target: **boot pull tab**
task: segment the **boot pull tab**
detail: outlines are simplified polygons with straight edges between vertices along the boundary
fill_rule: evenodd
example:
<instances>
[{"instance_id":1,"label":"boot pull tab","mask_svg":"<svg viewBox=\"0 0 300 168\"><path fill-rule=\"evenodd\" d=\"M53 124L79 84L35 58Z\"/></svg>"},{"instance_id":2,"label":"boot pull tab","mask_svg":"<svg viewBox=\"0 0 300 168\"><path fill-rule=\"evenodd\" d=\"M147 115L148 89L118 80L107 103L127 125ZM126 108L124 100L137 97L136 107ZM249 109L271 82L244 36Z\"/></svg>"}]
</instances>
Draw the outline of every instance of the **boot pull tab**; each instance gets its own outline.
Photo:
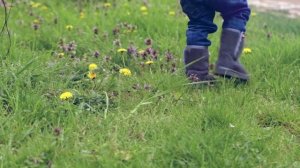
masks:
<instances>
[{"instance_id":1,"label":"boot pull tab","mask_svg":"<svg viewBox=\"0 0 300 168\"><path fill-rule=\"evenodd\" d=\"M241 32L239 40L237 45L235 49L234 55L234 59L237 60L241 54L242 51L244 46L243 42L245 38L245 36L244 32Z\"/></svg>"}]
</instances>

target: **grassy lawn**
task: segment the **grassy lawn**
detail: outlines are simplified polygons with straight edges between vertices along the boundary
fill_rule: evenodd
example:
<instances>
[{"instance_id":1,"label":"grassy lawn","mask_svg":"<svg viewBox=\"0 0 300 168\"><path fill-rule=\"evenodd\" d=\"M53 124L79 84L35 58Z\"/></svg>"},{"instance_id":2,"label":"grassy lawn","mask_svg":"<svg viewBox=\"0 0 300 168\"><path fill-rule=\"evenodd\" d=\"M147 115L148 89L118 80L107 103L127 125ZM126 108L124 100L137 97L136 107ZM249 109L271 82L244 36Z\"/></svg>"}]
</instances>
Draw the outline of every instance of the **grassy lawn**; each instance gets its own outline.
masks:
<instances>
[{"instance_id":1,"label":"grassy lawn","mask_svg":"<svg viewBox=\"0 0 300 168\"><path fill-rule=\"evenodd\" d=\"M276 14L258 13L252 16L248 26L246 46L253 51L249 54L243 54L242 61L251 74L251 82L246 85L235 85L234 82L219 78L215 86L191 86L185 77L182 54L185 43L185 32L187 19L182 12L178 2L173 0L149 0L146 9L140 0L112 0L107 3L100 1L83 1L79 3L68 0L63 1L55 0L40 0L33 2L19 0L12 9L9 21L9 27L11 35L11 53L5 55L10 42L6 32L1 35L0 55L1 59L0 78L0 167L182 167L300 167L300 24L300 20L291 20ZM212 36L211 63L216 62L218 51L220 30ZM73 96L63 101L60 96L65 92L70 92ZM118 71L125 67L132 73L125 75ZM218 15L214 21L221 27L222 19ZM98 65L98 69L88 71L91 63ZM0 21L4 23L4 11L1 6ZM129 53L120 49L129 49Z\"/></svg>"}]
</instances>

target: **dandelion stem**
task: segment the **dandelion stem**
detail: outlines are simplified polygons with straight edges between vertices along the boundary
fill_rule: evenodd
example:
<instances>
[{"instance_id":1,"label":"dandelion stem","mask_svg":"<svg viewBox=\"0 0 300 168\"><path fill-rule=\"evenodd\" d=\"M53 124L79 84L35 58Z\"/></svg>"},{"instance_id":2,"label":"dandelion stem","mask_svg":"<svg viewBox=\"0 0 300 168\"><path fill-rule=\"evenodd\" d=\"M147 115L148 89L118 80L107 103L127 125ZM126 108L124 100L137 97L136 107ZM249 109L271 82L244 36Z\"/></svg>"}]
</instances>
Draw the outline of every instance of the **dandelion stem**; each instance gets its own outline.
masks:
<instances>
[{"instance_id":1,"label":"dandelion stem","mask_svg":"<svg viewBox=\"0 0 300 168\"><path fill-rule=\"evenodd\" d=\"M109 98L107 92L104 91L106 98L106 108L104 112L104 119L108 118L107 117L107 115L109 107Z\"/></svg>"},{"instance_id":2,"label":"dandelion stem","mask_svg":"<svg viewBox=\"0 0 300 168\"><path fill-rule=\"evenodd\" d=\"M122 54L123 67L126 67L125 62L124 54Z\"/></svg>"}]
</instances>

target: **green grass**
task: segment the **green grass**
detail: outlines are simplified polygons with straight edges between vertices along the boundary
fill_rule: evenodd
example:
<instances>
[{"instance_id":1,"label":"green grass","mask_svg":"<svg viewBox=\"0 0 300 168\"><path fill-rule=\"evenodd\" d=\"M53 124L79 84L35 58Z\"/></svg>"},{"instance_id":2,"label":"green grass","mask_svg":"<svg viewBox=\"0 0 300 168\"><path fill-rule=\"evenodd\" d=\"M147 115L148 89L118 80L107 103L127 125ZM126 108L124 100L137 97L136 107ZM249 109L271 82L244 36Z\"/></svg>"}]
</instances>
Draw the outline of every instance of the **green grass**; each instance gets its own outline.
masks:
<instances>
[{"instance_id":1,"label":"green grass","mask_svg":"<svg viewBox=\"0 0 300 168\"><path fill-rule=\"evenodd\" d=\"M185 46L185 32L187 20L181 11L177 1L166 0L162 1L157 0L149 1L148 15L142 15L140 9L143 4L137 0L128 1L123 0L111 1L112 6L106 10L102 6L104 2L87 1L80 6L72 1L54 1L39 0L49 9L31 8L29 3L22 1L12 8L9 26L12 36L12 47L9 56L5 55L8 44L7 34L1 35L0 56L2 60L0 72L0 167L296 167L300 167L300 67L300 34L300 21L288 19L283 16L263 13L251 18L248 27L246 46L252 49L252 53L241 58L251 75L251 81L248 85L236 86L233 82L220 79L219 83L212 87L201 86L197 87L189 86L183 72L182 51ZM140 58L136 59L116 52L120 48L128 48L131 44L139 49L147 49L144 40L148 38L153 39L153 47L158 53L158 59L153 65L142 68L140 63L145 61ZM76 53L67 53L60 59L57 54L63 51L58 47L62 38L65 44L74 41L77 46ZM212 35L211 62L216 62L217 56L220 31ZM95 81L86 77L89 63L96 63L99 67ZM132 71L132 77L126 77L119 74L117 69L124 67L123 58L126 66ZM65 91L71 91L75 96L67 101L60 100L59 95ZM126 33L127 29L124 23L137 27L135 32ZM39 29L35 31L32 26L34 19L39 19ZM175 56L169 63L164 55L168 51ZM113 31L117 26L120 32L117 36L113 35ZM171 74L172 64L176 64L176 72ZM66 30L66 25L71 25L75 28L70 31ZM100 52L99 58L93 57L95 50ZM222 19L218 16L215 21L220 26ZM80 9L84 12L85 18L80 19ZM177 16L170 16L168 11L175 11ZM119 47L113 44L116 39L121 43ZM4 17L2 7L0 18L2 23ZM94 35L93 30L96 26L99 35ZM111 57L111 61L105 61L106 56Z\"/></svg>"}]
</instances>

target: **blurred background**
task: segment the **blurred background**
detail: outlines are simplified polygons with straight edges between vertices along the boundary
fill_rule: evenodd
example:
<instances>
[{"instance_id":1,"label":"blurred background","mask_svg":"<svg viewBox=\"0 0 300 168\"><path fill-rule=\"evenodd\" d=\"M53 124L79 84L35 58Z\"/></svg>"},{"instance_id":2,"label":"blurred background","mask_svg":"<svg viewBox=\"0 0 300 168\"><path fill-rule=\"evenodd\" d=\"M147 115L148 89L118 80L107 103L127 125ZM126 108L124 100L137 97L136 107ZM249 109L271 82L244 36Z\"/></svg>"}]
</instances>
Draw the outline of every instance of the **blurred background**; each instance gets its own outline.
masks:
<instances>
[{"instance_id":1,"label":"blurred background","mask_svg":"<svg viewBox=\"0 0 300 168\"><path fill-rule=\"evenodd\" d=\"M296 17L300 17L300 0L249 0L249 3L253 6L255 6L257 10L262 11L274 10L279 11L286 13L289 17L295 18Z\"/></svg>"}]
</instances>

